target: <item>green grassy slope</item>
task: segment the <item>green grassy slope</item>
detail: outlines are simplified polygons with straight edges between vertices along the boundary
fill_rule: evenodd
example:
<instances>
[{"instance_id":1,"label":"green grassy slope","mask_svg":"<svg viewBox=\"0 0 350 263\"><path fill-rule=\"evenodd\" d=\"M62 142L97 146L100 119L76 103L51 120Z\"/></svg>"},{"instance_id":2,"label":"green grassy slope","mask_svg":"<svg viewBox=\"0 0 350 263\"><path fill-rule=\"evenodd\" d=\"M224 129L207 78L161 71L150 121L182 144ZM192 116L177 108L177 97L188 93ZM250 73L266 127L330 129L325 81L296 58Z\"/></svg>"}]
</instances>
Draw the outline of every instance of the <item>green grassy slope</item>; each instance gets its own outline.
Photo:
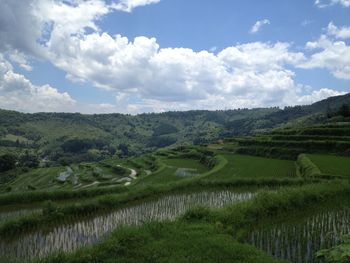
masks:
<instances>
[{"instance_id":1,"label":"green grassy slope","mask_svg":"<svg viewBox=\"0 0 350 263\"><path fill-rule=\"evenodd\" d=\"M40 262L65 262L69 263L108 262L128 262L132 263L147 262L154 263L167 262L176 263L180 262L185 263L220 262L245 263L273 263L282 262L271 257L251 246L239 243L232 238L229 234L223 233L214 226L206 224L167 223L151 223L138 227L125 227L117 231L105 242L97 246L87 249L83 249L76 253L71 255L62 255L54 256Z\"/></svg>"},{"instance_id":2,"label":"green grassy slope","mask_svg":"<svg viewBox=\"0 0 350 263\"><path fill-rule=\"evenodd\" d=\"M47 113L25 114L12 111L0 110L0 153L11 152L21 153L27 150L35 152L41 157L48 157L52 160L56 161L63 157L69 161L75 158L77 162L93 158L112 156L116 150L119 155L130 156L152 151L156 149L175 144L193 143L200 144L231 136L253 134L254 132L273 128L301 118L317 115L311 122L321 123L326 121L325 108L335 109L343 103L350 103L350 94L346 95L335 97L307 106L288 107L284 109L274 108L245 109L221 111L203 111L171 112L156 114L143 114L135 116L116 114L100 114L90 115L62 113ZM62 146L65 142L77 138L81 140L98 140L102 143L95 153L87 156L80 153L70 154L62 150ZM77 158L78 154L81 158Z\"/></svg>"},{"instance_id":3,"label":"green grassy slope","mask_svg":"<svg viewBox=\"0 0 350 263\"><path fill-rule=\"evenodd\" d=\"M347 157L328 155L308 154L309 159L319 168L322 173L326 174L344 176L349 176L350 178L350 158L348 157Z\"/></svg>"},{"instance_id":4,"label":"green grassy slope","mask_svg":"<svg viewBox=\"0 0 350 263\"><path fill-rule=\"evenodd\" d=\"M233 154L224 154L223 156L228 162L222 169L211 175L207 178L218 179L228 179L232 178L249 179L274 178L290 178L295 177L295 164L293 161L273 159L267 158L250 156Z\"/></svg>"}]
</instances>

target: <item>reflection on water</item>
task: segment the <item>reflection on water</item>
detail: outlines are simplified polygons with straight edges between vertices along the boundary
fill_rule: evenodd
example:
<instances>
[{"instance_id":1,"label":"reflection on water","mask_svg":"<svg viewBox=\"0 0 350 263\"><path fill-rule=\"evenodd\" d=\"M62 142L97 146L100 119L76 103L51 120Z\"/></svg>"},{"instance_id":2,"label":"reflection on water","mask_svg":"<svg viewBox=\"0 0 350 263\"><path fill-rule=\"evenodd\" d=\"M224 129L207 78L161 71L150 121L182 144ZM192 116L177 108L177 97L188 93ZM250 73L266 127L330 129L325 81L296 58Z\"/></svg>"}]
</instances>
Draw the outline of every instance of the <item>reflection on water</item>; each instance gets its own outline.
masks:
<instances>
[{"instance_id":1,"label":"reflection on water","mask_svg":"<svg viewBox=\"0 0 350 263\"><path fill-rule=\"evenodd\" d=\"M284 223L276 225L270 228L260 229L251 233L249 240L251 244L265 251L269 254L281 259L286 259L292 262L298 263L323 262L320 260L315 260L315 252L321 249L330 248L339 244L341 236L350 233L350 210L346 209L323 212L296 223Z\"/></svg>"},{"instance_id":2,"label":"reflection on water","mask_svg":"<svg viewBox=\"0 0 350 263\"><path fill-rule=\"evenodd\" d=\"M179 194L166 196L154 201L148 201L138 205L127 207L111 213L97 216L92 219L80 221L76 221L66 225L57 226L50 233L39 231L25 235L12 242L0 240L0 256L10 258L20 258L28 260L37 257L42 257L56 251L61 250L66 252L74 250L88 244L93 244L109 233L117 227L124 224L139 224L153 220L162 220L173 219L195 205L204 205L212 207L221 207L227 204L251 198L253 193L236 193L228 191L221 191L219 192L204 192L188 194Z\"/></svg>"}]
</instances>

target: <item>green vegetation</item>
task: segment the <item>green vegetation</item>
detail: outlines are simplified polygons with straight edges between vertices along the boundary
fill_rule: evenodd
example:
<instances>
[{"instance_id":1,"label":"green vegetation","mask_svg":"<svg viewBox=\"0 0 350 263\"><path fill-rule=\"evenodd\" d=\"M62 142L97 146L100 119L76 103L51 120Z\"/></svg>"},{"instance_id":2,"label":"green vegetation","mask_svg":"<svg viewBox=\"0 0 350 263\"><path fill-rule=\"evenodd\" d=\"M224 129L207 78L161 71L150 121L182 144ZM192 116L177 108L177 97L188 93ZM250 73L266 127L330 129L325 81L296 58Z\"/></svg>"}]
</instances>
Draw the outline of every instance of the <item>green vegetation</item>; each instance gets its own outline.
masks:
<instances>
[{"instance_id":1,"label":"green vegetation","mask_svg":"<svg viewBox=\"0 0 350 263\"><path fill-rule=\"evenodd\" d=\"M350 98L349 94L306 106L286 107L283 111L277 108L210 112L206 111L173 112L132 116L118 114L94 115L44 113L24 114L8 111L0 111L0 169L0 205L10 205L20 216L7 218L0 223L0 250L5 238L21 238L30 233L57 231L73 231L68 227L73 222L82 227L90 219L96 224L104 224L105 218L118 211L123 217L131 206L137 207L139 213L153 205L156 212L164 220L162 211L174 209L167 202L163 207L156 202L161 197L166 200L171 195L192 194L196 191L210 190L231 191L248 191L251 199L253 190L255 198L216 209L201 207L192 208L180 217L171 222L153 222L137 226L123 226L97 244L69 253L58 253L40 261L45 262L272 262L282 262L247 244L253 230L268 227L293 215L301 215L318 207L322 209L330 202L336 202L347 209L349 201L350 151L350 123L346 103ZM331 262L335 254L344 256L346 244L331 243L340 246L330 250L325 250L319 254ZM26 213L19 204L33 205L36 213ZM32 250L29 242L24 241L24 249ZM151 205L146 208L142 206L146 201ZM184 211L189 207L181 203ZM6 207L2 207L1 212L7 212Z\"/></svg>"},{"instance_id":2,"label":"green vegetation","mask_svg":"<svg viewBox=\"0 0 350 263\"><path fill-rule=\"evenodd\" d=\"M211 143L219 139L235 136L248 135L291 124L298 126L305 124L315 124L338 121L348 121L349 117L345 113L347 109L342 106L349 102L350 94L335 97L307 106L286 107L284 110L277 108L242 109L223 111L204 111L170 112L158 114L143 114L135 116L116 114L89 115L61 113L47 113L25 114L12 111L0 110L0 154L10 153L20 155L27 151L37 156L46 165L65 165L74 163L98 161L115 156L122 157L128 157L151 152L159 148L174 145ZM328 135L349 135L349 127L343 129L339 128L335 133L334 129L322 130L321 134ZM320 131L315 128L300 132L304 134L319 135Z\"/></svg>"},{"instance_id":3,"label":"green vegetation","mask_svg":"<svg viewBox=\"0 0 350 263\"><path fill-rule=\"evenodd\" d=\"M151 223L136 227L124 227L113 233L107 241L97 246L81 250L74 254L70 255L61 254L52 256L39 262L70 262L68 263L99 262L185 262L191 263L194 262L227 262L266 263L283 262L274 259L266 255L262 252L248 245L241 244L236 241L228 234L212 225L204 224L185 224L180 222L172 223L164 222L166 223Z\"/></svg>"},{"instance_id":4,"label":"green vegetation","mask_svg":"<svg viewBox=\"0 0 350 263\"><path fill-rule=\"evenodd\" d=\"M208 178L222 179L237 178L243 179L280 178L291 178L295 177L295 165L293 161L280 160L258 157L242 155L224 154L223 157L227 160L227 164L223 168L216 172L210 175Z\"/></svg>"},{"instance_id":5,"label":"green vegetation","mask_svg":"<svg viewBox=\"0 0 350 263\"><path fill-rule=\"evenodd\" d=\"M308 155L307 155L312 162L318 167L323 174L336 175L349 177L350 175L350 158L348 157L337 156L329 155L324 155L310 154Z\"/></svg>"},{"instance_id":6,"label":"green vegetation","mask_svg":"<svg viewBox=\"0 0 350 263\"><path fill-rule=\"evenodd\" d=\"M141 179L138 183L144 185L162 184L166 184L177 181L200 175L201 174L208 171L208 167L202 164L199 160L193 159L172 158L170 159L164 158L160 158L159 160L161 168L157 171L152 174L152 176L146 176Z\"/></svg>"},{"instance_id":7,"label":"green vegetation","mask_svg":"<svg viewBox=\"0 0 350 263\"><path fill-rule=\"evenodd\" d=\"M323 259L328 263L345 263L350 262L350 239L349 235L347 235L342 238L342 241L340 245L329 249L322 250L317 253L317 257L321 259Z\"/></svg>"},{"instance_id":8,"label":"green vegetation","mask_svg":"<svg viewBox=\"0 0 350 263\"><path fill-rule=\"evenodd\" d=\"M120 256L121 261L139 262L142 258L152 262L162 262L171 259L186 260L200 262L204 260L203 255L212 262L232 262L232 255L236 255L238 262L273 262L273 260L249 246L238 243L254 225L261 221L294 211L302 210L316 203L320 204L337 196L347 196L350 192L350 186L346 184L333 183L333 184L326 183L293 189L283 189L276 192L262 192L250 201L236 204L220 210L211 210L200 207L191 209L176 222L153 223L144 225L140 227L127 227L120 229L113 234L104 242L99 245L83 249L72 254L61 254L50 257L42 262L85 262L114 260ZM210 250L210 255L205 251Z\"/></svg>"},{"instance_id":9,"label":"green vegetation","mask_svg":"<svg viewBox=\"0 0 350 263\"><path fill-rule=\"evenodd\" d=\"M309 177L309 178L321 176L321 172L317 166L309 159L307 155L303 154L302 154L300 155L299 155L297 160L298 170L301 176L306 177L306 178Z\"/></svg>"}]
</instances>

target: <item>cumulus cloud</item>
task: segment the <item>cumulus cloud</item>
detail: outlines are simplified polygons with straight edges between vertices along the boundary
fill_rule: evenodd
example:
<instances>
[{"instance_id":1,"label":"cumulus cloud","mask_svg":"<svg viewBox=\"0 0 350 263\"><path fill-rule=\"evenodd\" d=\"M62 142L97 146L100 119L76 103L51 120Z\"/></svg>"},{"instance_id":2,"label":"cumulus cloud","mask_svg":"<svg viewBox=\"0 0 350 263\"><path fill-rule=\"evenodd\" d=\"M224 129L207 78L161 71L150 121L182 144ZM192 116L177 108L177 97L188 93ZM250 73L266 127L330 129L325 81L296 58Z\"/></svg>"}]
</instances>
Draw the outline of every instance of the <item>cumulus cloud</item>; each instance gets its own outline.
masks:
<instances>
[{"instance_id":1,"label":"cumulus cloud","mask_svg":"<svg viewBox=\"0 0 350 263\"><path fill-rule=\"evenodd\" d=\"M22 75L18 74L14 72L11 64L0 55L0 107L3 108L28 112L49 111L70 111L76 102L70 97L68 93L61 93L56 89L48 85L38 86L34 85Z\"/></svg>"},{"instance_id":2,"label":"cumulus cloud","mask_svg":"<svg viewBox=\"0 0 350 263\"><path fill-rule=\"evenodd\" d=\"M346 39L350 38L350 27L341 27L339 28L332 23L334 22L330 22L327 28L327 34L336 38L341 39Z\"/></svg>"},{"instance_id":3,"label":"cumulus cloud","mask_svg":"<svg viewBox=\"0 0 350 263\"><path fill-rule=\"evenodd\" d=\"M114 8L114 9L126 12L132 12L134 8L142 6L144 6L152 4L158 3L162 0L120 0L116 3L112 4L112 8Z\"/></svg>"},{"instance_id":4,"label":"cumulus cloud","mask_svg":"<svg viewBox=\"0 0 350 263\"><path fill-rule=\"evenodd\" d=\"M341 95L343 95L347 92L341 92L326 88L322 88L322 89L316 91L312 91L311 94L302 96L301 95L298 99L298 104L311 104L318 101L331 97Z\"/></svg>"},{"instance_id":5,"label":"cumulus cloud","mask_svg":"<svg viewBox=\"0 0 350 263\"><path fill-rule=\"evenodd\" d=\"M111 1L107 2L100 0L75 0L70 2L55 0L28 0L25 5L15 6L11 0L1 2L0 7L6 7L10 10L15 17L21 14L28 14L24 20L19 20L14 29L10 29L10 25L0 25L0 40L0 48L9 52L11 60L30 70L25 54L46 59L67 73L67 78L75 81L91 83L96 87L108 90L117 98L115 104L102 104L82 105L76 102L66 93L61 93L49 86L35 86L23 76L13 72L12 67L2 74L0 95L2 99L0 107L4 107L29 111L39 110L78 109L82 111L111 112L115 111L135 113L149 111L200 109L218 109L244 107L279 106L298 104L310 100L305 93L308 89L294 82L295 73L290 68L297 65L306 68L312 68L316 66L300 52L293 52L290 43L265 43L259 42L230 46L215 54L209 51L196 51L186 48L161 48L155 38L141 36L131 39L118 35L110 35L99 28L97 22L114 9L129 12L135 7L158 2L157 0ZM16 36L16 29L33 33L33 37L26 39ZM260 27L270 22L266 19L257 22L254 31L258 32ZM14 78L20 87L21 93L14 93ZM314 46L325 47L322 41L308 44L310 48ZM12 23L11 17L5 17L5 24ZM0 8L0 19L4 10ZM27 24L34 25L30 29ZM323 91L320 96L328 93Z\"/></svg>"},{"instance_id":6,"label":"cumulus cloud","mask_svg":"<svg viewBox=\"0 0 350 263\"><path fill-rule=\"evenodd\" d=\"M170 102L186 102L190 105L194 105L193 101L199 101L203 104L215 94L220 94L227 99L231 96L250 96L256 105L273 105L273 103L287 103L288 93L295 89L293 79L294 73L284 68L285 65L292 65L300 63L305 59L303 54L289 51L290 45L286 43L267 44L259 42L234 46L224 49L216 55L207 51L196 52L191 49L179 48L160 48L155 38L138 37L131 41L119 35L113 37L106 33L96 33L81 37L72 37L66 43L69 47L70 53L56 53L52 62L75 78L94 83L95 86L131 96L140 96L145 100L154 100ZM229 106L234 107L232 100Z\"/></svg>"},{"instance_id":7,"label":"cumulus cloud","mask_svg":"<svg viewBox=\"0 0 350 263\"><path fill-rule=\"evenodd\" d=\"M350 7L350 0L315 0L315 5L320 8L324 8L329 6L338 4L343 6L344 7Z\"/></svg>"},{"instance_id":8,"label":"cumulus cloud","mask_svg":"<svg viewBox=\"0 0 350 263\"><path fill-rule=\"evenodd\" d=\"M313 53L309 59L298 66L301 68L307 69L320 68L325 68L329 70L336 78L350 80L350 47L343 41L335 40L326 35L322 35L317 41L307 43L306 48L313 50L318 50L314 53ZM329 24L331 25L331 30L328 28L328 32L331 36L335 33L340 32L333 24ZM344 36L343 32L341 35Z\"/></svg>"},{"instance_id":9,"label":"cumulus cloud","mask_svg":"<svg viewBox=\"0 0 350 263\"><path fill-rule=\"evenodd\" d=\"M250 31L250 33L254 34L255 33L256 33L261 30L261 29L264 25L268 25L270 24L270 20L266 19L262 19L264 20L258 20L252 27Z\"/></svg>"}]
</instances>

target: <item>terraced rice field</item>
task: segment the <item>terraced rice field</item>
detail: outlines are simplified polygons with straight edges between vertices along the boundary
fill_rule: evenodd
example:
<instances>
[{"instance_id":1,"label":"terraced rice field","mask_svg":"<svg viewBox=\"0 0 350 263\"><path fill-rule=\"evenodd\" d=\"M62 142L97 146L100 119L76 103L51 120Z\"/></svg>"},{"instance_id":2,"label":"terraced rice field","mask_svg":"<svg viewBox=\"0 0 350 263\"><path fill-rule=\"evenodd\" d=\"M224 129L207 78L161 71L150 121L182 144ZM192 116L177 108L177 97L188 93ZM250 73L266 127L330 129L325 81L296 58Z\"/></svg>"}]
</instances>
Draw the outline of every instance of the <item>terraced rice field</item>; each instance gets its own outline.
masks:
<instances>
[{"instance_id":1,"label":"terraced rice field","mask_svg":"<svg viewBox=\"0 0 350 263\"><path fill-rule=\"evenodd\" d=\"M308 154L309 159L320 169L322 173L332 175L349 176L350 178L350 157L335 156L331 155L326 155Z\"/></svg>"},{"instance_id":2,"label":"terraced rice field","mask_svg":"<svg viewBox=\"0 0 350 263\"><path fill-rule=\"evenodd\" d=\"M198 161L193 159L173 158L162 158L161 161L164 165L164 168L159 171L152 174L152 176L147 176L143 178L140 182L142 184L165 184L171 182L178 181L190 177L197 176L206 172L210 170Z\"/></svg>"},{"instance_id":3,"label":"terraced rice field","mask_svg":"<svg viewBox=\"0 0 350 263\"><path fill-rule=\"evenodd\" d=\"M190 208L196 205L204 205L218 208L233 203L249 199L253 197L254 193L249 192L239 193L228 191L210 191L187 194L178 194L165 196L153 201L147 201L143 203L129 207L124 208L108 214L97 215L93 218L86 220L77 220L73 222L68 222L64 225L60 225L49 231L38 230L23 236L19 236L14 240L0 240L0 257L7 260L11 258L24 259L28 260L37 257L43 257L59 250L67 252L72 251L83 246L95 243L100 240L113 230L122 225L135 225L156 220L172 220L183 213Z\"/></svg>"},{"instance_id":4,"label":"terraced rice field","mask_svg":"<svg viewBox=\"0 0 350 263\"><path fill-rule=\"evenodd\" d=\"M6 187L10 187L12 192L24 191L41 190L73 189L86 188L91 186L120 184L131 181L134 178L129 178L133 171L125 167L96 163L85 163L87 164L74 165L63 167L38 168L22 174L6 185Z\"/></svg>"},{"instance_id":5,"label":"terraced rice field","mask_svg":"<svg viewBox=\"0 0 350 263\"><path fill-rule=\"evenodd\" d=\"M342 235L349 234L350 232L350 210L347 208L321 212L297 222L290 222L272 225L269 227L257 230L251 233L248 242L253 245L265 251L269 254L281 259L285 259L294 263L308 263L323 262L323 261L316 259L316 252L322 249L330 248L339 244Z\"/></svg>"},{"instance_id":6,"label":"terraced rice field","mask_svg":"<svg viewBox=\"0 0 350 263\"><path fill-rule=\"evenodd\" d=\"M250 156L246 155L230 154L224 154L223 156L228 162L222 169L215 173L209 176L208 178L222 179L243 178L255 179L264 178L290 178L295 176L296 170L294 161L282 160L266 158Z\"/></svg>"}]
</instances>

